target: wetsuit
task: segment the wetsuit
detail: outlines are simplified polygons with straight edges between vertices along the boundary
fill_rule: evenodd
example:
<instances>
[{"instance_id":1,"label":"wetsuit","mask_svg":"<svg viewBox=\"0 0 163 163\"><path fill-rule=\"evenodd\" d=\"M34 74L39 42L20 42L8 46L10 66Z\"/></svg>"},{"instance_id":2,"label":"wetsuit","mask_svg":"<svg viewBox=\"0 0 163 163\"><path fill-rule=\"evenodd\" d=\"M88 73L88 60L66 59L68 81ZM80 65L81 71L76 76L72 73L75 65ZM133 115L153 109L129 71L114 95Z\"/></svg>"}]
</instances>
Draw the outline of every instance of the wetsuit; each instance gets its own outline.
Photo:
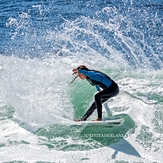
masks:
<instances>
[{"instance_id":1,"label":"wetsuit","mask_svg":"<svg viewBox=\"0 0 163 163\"><path fill-rule=\"evenodd\" d=\"M110 98L116 96L119 92L119 88L117 84L107 75L99 71L93 70L86 70L78 69L78 72L87 76L86 79L91 85L96 86L96 88L99 92L96 94L95 94L94 98L95 100L90 107L83 117L80 119L86 121L89 116L93 113L95 109L97 109L98 117L98 118L102 118L102 104ZM100 89L101 88L104 90L100 91Z\"/></svg>"}]
</instances>

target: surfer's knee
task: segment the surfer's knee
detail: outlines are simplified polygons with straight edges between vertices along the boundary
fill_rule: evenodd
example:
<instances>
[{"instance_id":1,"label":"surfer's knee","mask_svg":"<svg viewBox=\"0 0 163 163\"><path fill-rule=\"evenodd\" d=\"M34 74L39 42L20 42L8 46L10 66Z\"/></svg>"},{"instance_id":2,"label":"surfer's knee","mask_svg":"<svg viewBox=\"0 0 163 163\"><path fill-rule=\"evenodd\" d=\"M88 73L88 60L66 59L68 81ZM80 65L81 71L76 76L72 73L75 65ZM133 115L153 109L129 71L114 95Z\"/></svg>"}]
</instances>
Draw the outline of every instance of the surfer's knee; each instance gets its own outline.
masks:
<instances>
[{"instance_id":1,"label":"surfer's knee","mask_svg":"<svg viewBox=\"0 0 163 163\"><path fill-rule=\"evenodd\" d=\"M100 99L100 95L97 93L94 97L95 101L99 101Z\"/></svg>"}]
</instances>

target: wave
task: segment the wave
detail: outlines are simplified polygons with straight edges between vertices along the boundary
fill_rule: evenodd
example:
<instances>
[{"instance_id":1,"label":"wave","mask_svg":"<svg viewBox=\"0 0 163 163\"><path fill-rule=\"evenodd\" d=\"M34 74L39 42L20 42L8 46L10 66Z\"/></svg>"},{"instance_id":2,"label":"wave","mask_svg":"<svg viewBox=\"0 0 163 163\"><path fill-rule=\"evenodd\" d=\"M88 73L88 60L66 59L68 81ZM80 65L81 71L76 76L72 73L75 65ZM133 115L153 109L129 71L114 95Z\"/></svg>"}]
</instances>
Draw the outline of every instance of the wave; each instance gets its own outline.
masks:
<instances>
[{"instance_id":1,"label":"wave","mask_svg":"<svg viewBox=\"0 0 163 163\"><path fill-rule=\"evenodd\" d=\"M31 4L27 2L23 4L25 9L19 8L22 12L17 12L17 6L14 7L15 11L8 11L15 14L6 15L3 20L7 24L2 28L7 29L6 37L0 45L5 45L1 48L0 63L0 130L4 133L1 135L0 150L5 150L6 155L10 155L11 151L15 150L20 151L19 147L24 147L24 154L30 149L36 147L40 149L38 155L47 162L50 157L46 153L47 159L41 157L43 152L54 151L62 155L62 151L70 151L63 153L70 158L74 153L71 151L76 151L77 155L73 157L80 161L89 159L94 160L90 155L92 151L104 151L107 160L119 158L122 160L122 153L125 153L127 158L132 155L139 162L144 160L151 161L160 159L159 155L162 148L162 136L163 114L162 110L163 100L162 69L163 63L162 50L162 9L160 1L123 1L119 2L115 1L104 2L101 6L96 6L96 2L88 1L78 4L78 8L73 10L74 16L66 11L58 12L57 17L55 12L62 6L59 1L56 5L54 1L42 3L36 1ZM69 87L68 84L73 78L71 69L85 63L90 69L95 69L103 71L116 81L120 88L120 94L106 103L110 110L113 116L122 115L126 118L126 122L121 128L113 129L109 131L93 128L71 128L65 124L72 123L74 118L78 118L82 116L88 108L93 99L96 90L85 82L78 79ZM127 135L126 139L121 137L109 139L105 139L97 137L91 138L85 136L93 132L103 134L109 134L113 133ZM80 150L86 151L90 151L88 159L86 155L79 155ZM152 157L141 158L141 155L149 156L149 152ZM103 116L107 116L104 105ZM82 4L88 6L87 8L82 8ZM79 7L81 11L77 14L76 12ZM91 118L96 117L96 111ZM68 5L72 7L77 3ZM18 160L24 157L17 157ZM6 13L6 8L2 11ZM157 156L152 156L154 152Z\"/></svg>"},{"instance_id":2,"label":"wave","mask_svg":"<svg viewBox=\"0 0 163 163\"><path fill-rule=\"evenodd\" d=\"M29 11L23 11L13 17L9 17L6 23L6 25L11 32L9 32L11 40L10 45L2 51L2 55L15 55L22 58L47 58L51 56L56 56L60 55L67 56L73 56L81 59L83 56L100 55L104 56L108 60L120 64L128 65L133 68L137 68L161 69L163 59L161 54L162 50L162 10L156 8L152 10L152 7L147 6L147 4L152 5L148 1L145 8L141 1L141 6L136 3L138 7L134 5L136 1L128 1L119 3L115 1L109 3L105 3L89 13L94 15L86 15L87 11L83 11L84 15L79 13L77 17L73 18L69 18L69 14L67 12L59 14L60 19L62 19L61 23L56 24L56 20L53 11L54 11L53 7L59 8L60 4L52 6L47 3L45 4L33 5L29 7ZM88 5L96 5L88 2ZM127 2L132 4L125 5ZM70 5L72 8L73 4ZM88 10L92 9L87 8Z\"/></svg>"}]
</instances>

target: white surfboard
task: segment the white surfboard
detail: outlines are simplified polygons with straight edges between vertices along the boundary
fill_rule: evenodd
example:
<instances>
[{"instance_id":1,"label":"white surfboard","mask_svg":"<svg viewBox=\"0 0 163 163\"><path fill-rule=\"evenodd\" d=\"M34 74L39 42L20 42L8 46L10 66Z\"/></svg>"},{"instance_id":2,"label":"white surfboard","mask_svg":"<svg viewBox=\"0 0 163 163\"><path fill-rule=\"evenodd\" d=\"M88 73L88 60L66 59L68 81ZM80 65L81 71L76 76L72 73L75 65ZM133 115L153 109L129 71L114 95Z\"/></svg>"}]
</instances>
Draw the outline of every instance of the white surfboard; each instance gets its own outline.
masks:
<instances>
[{"instance_id":1,"label":"white surfboard","mask_svg":"<svg viewBox=\"0 0 163 163\"><path fill-rule=\"evenodd\" d=\"M118 126L122 124L123 124L125 119L123 118L117 118L119 119L114 119L99 121L81 121L77 122L74 124L72 124L76 126L77 125L82 126L80 125L93 126L103 126L107 127Z\"/></svg>"}]
</instances>

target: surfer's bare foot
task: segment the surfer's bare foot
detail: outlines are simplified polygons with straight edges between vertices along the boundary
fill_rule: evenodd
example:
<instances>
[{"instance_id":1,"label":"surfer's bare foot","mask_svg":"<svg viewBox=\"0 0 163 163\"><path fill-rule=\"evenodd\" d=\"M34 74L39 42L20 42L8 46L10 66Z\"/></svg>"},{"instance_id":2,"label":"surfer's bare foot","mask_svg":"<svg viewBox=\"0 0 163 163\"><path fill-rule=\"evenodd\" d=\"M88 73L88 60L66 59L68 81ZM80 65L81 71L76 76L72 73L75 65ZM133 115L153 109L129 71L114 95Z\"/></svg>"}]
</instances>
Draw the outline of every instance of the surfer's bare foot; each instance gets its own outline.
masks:
<instances>
[{"instance_id":1,"label":"surfer's bare foot","mask_svg":"<svg viewBox=\"0 0 163 163\"><path fill-rule=\"evenodd\" d=\"M102 121L102 118L98 118L94 120L91 121Z\"/></svg>"},{"instance_id":2,"label":"surfer's bare foot","mask_svg":"<svg viewBox=\"0 0 163 163\"><path fill-rule=\"evenodd\" d=\"M79 122L83 120L78 119L80 120L74 120L75 122Z\"/></svg>"}]
</instances>

